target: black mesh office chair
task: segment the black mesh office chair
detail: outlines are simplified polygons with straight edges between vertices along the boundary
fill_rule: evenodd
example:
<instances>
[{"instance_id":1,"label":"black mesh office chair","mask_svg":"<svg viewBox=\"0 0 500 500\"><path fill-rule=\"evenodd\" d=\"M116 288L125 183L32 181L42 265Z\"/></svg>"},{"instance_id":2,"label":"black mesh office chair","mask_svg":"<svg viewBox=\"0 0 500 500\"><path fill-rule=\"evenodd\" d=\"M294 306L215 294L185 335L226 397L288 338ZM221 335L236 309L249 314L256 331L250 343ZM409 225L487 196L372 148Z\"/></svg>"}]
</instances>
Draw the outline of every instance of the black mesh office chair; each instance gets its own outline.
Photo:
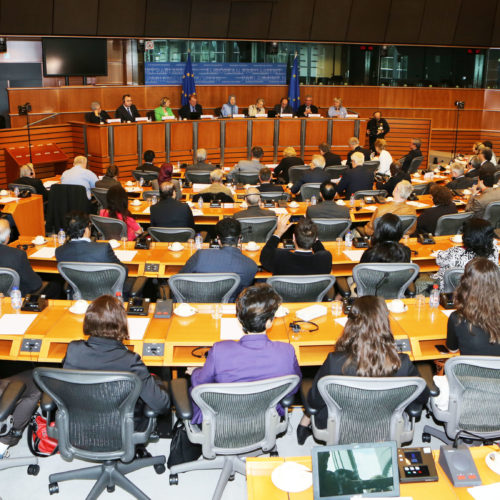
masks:
<instances>
[{"instance_id":1,"label":"black mesh office chair","mask_svg":"<svg viewBox=\"0 0 500 500\"><path fill-rule=\"evenodd\" d=\"M8 268L0 267L0 293L4 293L4 296L8 296L13 288L15 287L19 288L20 282L20 278L19 274L15 270Z\"/></svg>"},{"instance_id":2,"label":"black mesh office chair","mask_svg":"<svg viewBox=\"0 0 500 500\"><path fill-rule=\"evenodd\" d=\"M326 167L325 167L324 171L332 177L329 178L333 179L337 179L341 177L343 175L349 170L349 166L328 166Z\"/></svg>"},{"instance_id":3,"label":"black mesh office chair","mask_svg":"<svg viewBox=\"0 0 500 500\"><path fill-rule=\"evenodd\" d=\"M343 238L351 226L351 222L350 219L330 218L315 218L311 219L315 224L318 231L318 239L323 242L334 241L338 238Z\"/></svg>"},{"instance_id":4,"label":"black mesh office chair","mask_svg":"<svg viewBox=\"0 0 500 500\"><path fill-rule=\"evenodd\" d=\"M268 201L277 202L282 200L287 201L289 200L289 194L282 191L270 191L266 192L261 192L260 195L262 201L264 202Z\"/></svg>"},{"instance_id":5,"label":"black mesh office chair","mask_svg":"<svg viewBox=\"0 0 500 500\"><path fill-rule=\"evenodd\" d=\"M251 217L237 218L241 225L242 235L242 242L247 242L251 241L258 242L265 242L270 238L277 226L277 217L270 216L272 217Z\"/></svg>"},{"instance_id":6,"label":"black mesh office chair","mask_svg":"<svg viewBox=\"0 0 500 500\"><path fill-rule=\"evenodd\" d=\"M153 241L162 242L186 242L190 239L194 239L195 235L194 229L190 228L181 228L173 227L175 228L163 227L149 227L148 232L151 237Z\"/></svg>"},{"instance_id":7,"label":"black mesh office chair","mask_svg":"<svg viewBox=\"0 0 500 500\"><path fill-rule=\"evenodd\" d=\"M403 234L408 232L415 224L417 220L417 216L413 215L397 215L397 217L401 220L403 232ZM379 216L374 222L374 227L375 229L377 225L380 218Z\"/></svg>"},{"instance_id":8,"label":"black mesh office chair","mask_svg":"<svg viewBox=\"0 0 500 500\"><path fill-rule=\"evenodd\" d=\"M445 270L443 277L444 285L444 293L451 293L455 291L459 284L462 276L464 273L464 268L455 267Z\"/></svg>"},{"instance_id":9,"label":"black mesh office chair","mask_svg":"<svg viewBox=\"0 0 500 500\"><path fill-rule=\"evenodd\" d=\"M423 156L418 156L420 157L415 157L411 162L409 167L407 173L411 175L417 172L424 158Z\"/></svg>"},{"instance_id":10,"label":"black mesh office chair","mask_svg":"<svg viewBox=\"0 0 500 500\"><path fill-rule=\"evenodd\" d=\"M127 237L127 226L125 222L119 219L94 215L90 215L90 219L93 225L99 233L101 239L105 240L109 240L114 239L119 240L123 237Z\"/></svg>"},{"instance_id":11,"label":"black mesh office chair","mask_svg":"<svg viewBox=\"0 0 500 500\"><path fill-rule=\"evenodd\" d=\"M234 201L232 197L223 192L212 193L206 192L208 193L196 193L192 198L192 200L195 204L201 198L205 203L209 203L215 201L223 203L233 203Z\"/></svg>"},{"instance_id":12,"label":"black mesh office chair","mask_svg":"<svg viewBox=\"0 0 500 500\"><path fill-rule=\"evenodd\" d=\"M150 181L158 179L159 172L151 171L147 171L135 170L131 172L133 177L136 181L140 181L141 178L144 179L144 182L150 182Z\"/></svg>"},{"instance_id":13,"label":"black mesh office chair","mask_svg":"<svg viewBox=\"0 0 500 500\"><path fill-rule=\"evenodd\" d=\"M305 165L296 165L291 167L290 167L288 171L289 182L291 183L295 183L301 179L308 170L310 170L310 167Z\"/></svg>"},{"instance_id":14,"label":"black mesh office chair","mask_svg":"<svg viewBox=\"0 0 500 500\"><path fill-rule=\"evenodd\" d=\"M170 277L168 283L176 302L207 303L227 303L234 294L240 283L240 277L234 273L180 273Z\"/></svg>"},{"instance_id":15,"label":"black mesh office chair","mask_svg":"<svg viewBox=\"0 0 500 500\"><path fill-rule=\"evenodd\" d=\"M424 184L418 184L412 185L413 193L417 196L428 194L430 185L431 184L428 183Z\"/></svg>"},{"instance_id":16,"label":"black mesh office chair","mask_svg":"<svg viewBox=\"0 0 500 500\"><path fill-rule=\"evenodd\" d=\"M374 161L365 161L363 164L363 165L366 169L372 173L375 173L379 167L380 163L380 161L372 160Z\"/></svg>"},{"instance_id":17,"label":"black mesh office chair","mask_svg":"<svg viewBox=\"0 0 500 500\"><path fill-rule=\"evenodd\" d=\"M106 188L92 188L91 191L92 194L96 200L98 204L99 208L99 210L103 209L107 209L107 195L108 189Z\"/></svg>"},{"instance_id":18,"label":"black mesh office chair","mask_svg":"<svg viewBox=\"0 0 500 500\"><path fill-rule=\"evenodd\" d=\"M280 275L268 278L266 281L281 297L284 302L321 302L325 296L335 283L335 277L331 275Z\"/></svg>"},{"instance_id":19,"label":"black mesh office chair","mask_svg":"<svg viewBox=\"0 0 500 500\"><path fill-rule=\"evenodd\" d=\"M190 171L189 173L187 170L185 176L188 181L192 183L205 184L209 184L211 183L210 178L210 171L207 171L198 170L194 171Z\"/></svg>"},{"instance_id":20,"label":"black mesh office chair","mask_svg":"<svg viewBox=\"0 0 500 500\"><path fill-rule=\"evenodd\" d=\"M434 234L435 236L448 235L452 235L460 233L462 230L464 222L475 215L471 212L460 212L462 213L450 214L444 215L438 218Z\"/></svg>"},{"instance_id":21,"label":"black mesh office chair","mask_svg":"<svg viewBox=\"0 0 500 500\"><path fill-rule=\"evenodd\" d=\"M239 184L248 185L246 184L253 185L257 185L259 181L259 173L237 172L235 172L232 177L233 181L237 182Z\"/></svg>"},{"instance_id":22,"label":"black mesh office chair","mask_svg":"<svg viewBox=\"0 0 500 500\"><path fill-rule=\"evenodd\" d=\"M483 218L491 223L494 228L500 228L500 201L496 201L488 204L486 207Z\"/></svg>"},{"instance_id":23,"label":"black mesh office chair","mask_svg":"<svg viewBox=\"0 0 500 500\"><path fill-rule=\"evenodd\" d=\"M157 190L147 190L149 191L144 191L142 194L142 199L146 201L151 199L156 196L157 200L161 199L160 198L160 192Z\"/></svg>"},{"instance_id":24,"label":"black mesh office chair","mask_svg":"<svg viewBox=\"0 0 500 500\"><path fill-rule=\"evenodd\" d=\"M388 192L387 191L382 189L383 190L360 190L355 192L354 194L354 198L355 200L362 199L365 197L370 196L372 197L377 196L387 197L388 196Z\"/></svg>"},{"instance_id":25,"label":"black mesh office chair","mask_svg":"<svg viewBox=\"0 0 500 500\"><path fill-rule=\"evenodd\" d=\"M8 189L12 191L14 191L16 187L21 191L25 191L27 190L33 194L37 194L36 188L34 186L26 184L18 183L9 183L8 185Z\"/></svg>"},{"instance_id":26,"label":"black mesh office chair","mask_svg":"<svg viewBox=\"0 0 500 500\"><path fill-rule=\"evenodd\" d=\"M320 183L306 183L301 186L300 191L300 195L302 200L310 200L314 195L318 201L320 198Z\"/></svg>"},{"instance_id":27,"label":"black mesh office chair","mask_svg":"<svg viewBox=\"0 0 500 500\"><path fill-rule=\"evenodd\" d=\"M58 482L76 479L96 480L86 500L97 499L106 488L108 492L114 492L115 484L139 500L150 500L147 496L124 475L153 465L158 474L165 472L165 456L135 459L135 445L147 443L155 429L157 413L147 407L144 415L149 418L147 429L141 432L134 431L134 409L142 388L142 381L136 374L129 372L119 372L68 370L52 368L36 368L33 373L36 383L53 401L45 401L44 409L49 412L56 410L54 427L46 426L49 436L57 439L61 456L66 460L81 459L102 463L92 467L53 474L49 476L49 490L50 494L59 492Z\"/></svg>"}]
</instances>

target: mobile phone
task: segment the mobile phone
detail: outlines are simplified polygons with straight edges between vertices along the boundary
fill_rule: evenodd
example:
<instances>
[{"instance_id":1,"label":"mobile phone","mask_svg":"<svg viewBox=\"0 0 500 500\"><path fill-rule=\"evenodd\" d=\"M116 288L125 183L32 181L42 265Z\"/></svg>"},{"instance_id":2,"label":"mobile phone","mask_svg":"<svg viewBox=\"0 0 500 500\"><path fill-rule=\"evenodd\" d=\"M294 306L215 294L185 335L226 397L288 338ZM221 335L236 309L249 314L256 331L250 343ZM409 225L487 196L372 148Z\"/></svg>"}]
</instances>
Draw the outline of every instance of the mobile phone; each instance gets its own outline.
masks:
<instances>
[{"instance_id":1,"label":"mobile phone","mask_svg":"<svg viewBox=\"0 0 500 500\"><path fill-rule=\"evenodd\" d=\"M450 352L446 347L445 345L439 344L435 344L434 347L440 352L444 354L449 354Z\"/></svg>"}]
</instances>

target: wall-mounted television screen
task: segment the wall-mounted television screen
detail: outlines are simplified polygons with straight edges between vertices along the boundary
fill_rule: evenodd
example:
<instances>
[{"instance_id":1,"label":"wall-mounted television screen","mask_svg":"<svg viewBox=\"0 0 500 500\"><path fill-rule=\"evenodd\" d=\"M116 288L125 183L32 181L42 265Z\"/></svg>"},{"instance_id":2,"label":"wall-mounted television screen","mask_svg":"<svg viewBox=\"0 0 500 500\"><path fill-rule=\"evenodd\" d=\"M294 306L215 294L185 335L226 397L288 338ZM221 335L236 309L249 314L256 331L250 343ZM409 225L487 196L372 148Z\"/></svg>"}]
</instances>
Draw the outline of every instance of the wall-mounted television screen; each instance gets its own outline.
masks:
<instances>
[{"instance_id":1,"label":"wall-mounted television screen","mask_svg":"<svg viewBox=\"0 0 500 500\"><path fill-rule=\"evenodd\" d=\"M42 38L43 65L43 73L45 77L54 76L103 76L107 75L107 43L106 39L83 38Z\"/></svg>"}]
</instances>

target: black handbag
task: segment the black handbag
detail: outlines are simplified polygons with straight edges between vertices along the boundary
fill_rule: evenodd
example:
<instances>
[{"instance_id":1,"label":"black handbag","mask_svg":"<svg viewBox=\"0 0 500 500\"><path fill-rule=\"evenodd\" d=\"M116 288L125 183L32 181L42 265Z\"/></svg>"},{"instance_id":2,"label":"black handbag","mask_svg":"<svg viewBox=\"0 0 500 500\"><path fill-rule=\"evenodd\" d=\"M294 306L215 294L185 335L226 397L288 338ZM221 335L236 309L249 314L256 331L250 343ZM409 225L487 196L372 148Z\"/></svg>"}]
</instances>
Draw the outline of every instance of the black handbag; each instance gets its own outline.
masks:
<instances>
[{"instance_id":1,"label":"black handbag","mask_svg":"<svg viewBox=\"0 0 500 500\"><path fill-rule=\"evenodd\" d=\"M169 470L172 466L197 460L202 455L202 449L201 445L191 443L188 438L184 424L181 420L177 420L172 431L172 438L170 448L170 452L167 463Z\"/></svg>"}]
</instances>

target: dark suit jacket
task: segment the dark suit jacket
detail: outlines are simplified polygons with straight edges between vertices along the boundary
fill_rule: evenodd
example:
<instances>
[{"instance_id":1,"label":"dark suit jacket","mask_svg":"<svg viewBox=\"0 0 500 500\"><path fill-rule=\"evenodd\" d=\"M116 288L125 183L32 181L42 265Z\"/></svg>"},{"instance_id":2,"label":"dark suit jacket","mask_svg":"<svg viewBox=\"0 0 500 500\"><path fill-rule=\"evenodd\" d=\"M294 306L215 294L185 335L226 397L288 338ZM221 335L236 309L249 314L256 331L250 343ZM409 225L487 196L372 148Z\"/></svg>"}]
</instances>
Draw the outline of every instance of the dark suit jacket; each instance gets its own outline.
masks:
<instances>
[{"instance_id":1,"label":"dark suit jacket","mask_svg":"<svg viewBox=\"0 0 500 500\"><path fill-rule=\"evenodd\" d=\"M300 117L304 117L305 115L304 113L306 109L306 105L304 104L303 104L298 108L297 112L297 116ZM318 109L315 105L311 105L310 107L312 114L318 114Z\"/></svg>"},{"instance_id":2,"label":"dark suit jacket","mask_svg":"<svg viewBox=\"0 0 500 500\"><path fill-rule=\"evenodd\" d=\"M347 160L346 165L350 167L352 167L352 163L351 158L352 154L356 152L360 152L364 154L365 160L366 161L370 161L370 150L362 148L361 146L357 146L354 150L350 150L347 155Z\"/></svg>"},{"instance_id":3,"label":"dark suit jacket","mask_svg":"<svg viewBox=\"0 0 500 500\"><path fill-rule=\"evenodd\" d=\"M465 175L454 179L446 184L446 187L450 189L451 190L457 190L466 189L472 187L472 186L474 182L472 178L470 177L466 177Z\"/></svg>"},{"instance_id":4,"label":"dark suit jacket","mask_svg":"<svg viewBox=\"0 0 500 500\"><path fill-rule=\"evenodd\" d=\"M283 192L283 190L282 186L278 184L269 183L259 184L258 188L260 192Z\"/></svg>"},{"instance_id":5,"label":"dark suit jacket","mask_svg":"<svg viewBox=\"0 0 500 500\"><path fill-rule=\"evenodd\" d=\"M117 108L115 112L115 116L116 118L120 118L122 122L126 122L129 121L134 122L136 117L140 117L141 116L136 107L133 103L130 107L130 112L131 110L132 115L127 111L123 105Z\"/></svg>"},{"instance_id":6,"label":"dark suit jacket","mask_svg":"<svg viewBox=\"0 0 500 500\"><path fill-rule=\"evenodd\" d=\"M289 181L288 170L293 166L304 165L304 161L299 157L295 156L296 157L286 157L282 158L282 159L278 165L274 170L273 175L276 178L282 178L287 184Z\"/></svg>"},{"instance_id":7,"label":"dark suit jacket","mask_svg":"<svg viewBox=\"0 0 500 500\"><path fill-rule=\"evenodd\" d=\"M261 208L258 206L252 206L244 210L240 210L239 212L234 213L233 218L237 219L241 218L252 217L274 217L276 216L275 212L270 210Z\"/></svg>"},{"instance_id":8,"label":"dark suit jacket","mask_svg":"<svg viewBox=\"0 0 500 500\"><path fill-rule=\"evenodd\" d=\"M194 228L194 218L190 207L186 204L173 199L174 198L168 198L166 199L162 199L155 205L151 206L151 226L156 227L185 227Z\"/></svg>"},{"instance_id":9,"label":"dark suit jacket","mask_svg":"<svg viewBox=\"0 0 500 500\"><path fill-rule=\"evenodd\" d=\"M427 209L423 211L417 220L417 233L427 232L433 234L435 231L438 219L443 215L454 214L458 211L456 206L454 203L450 203L450 205L440 205L433 207Z\"/></svg>"},{"instance_id":10,"label":"dark suit jacket","mask_svg":"<svg viewBox=\"0 0 500 500\"><path fill-rule=\"evenodd\" d=\"M380 121L384 131L380 134L378 134L378 130L379 122L374 118L370 119L367 124L367 129L369 132L370 137L384 138L385 135L390 131L390 127L386 119L381 117Z\"/></svg>"},{"instance_id":11,"label":"dark suit jacket","mask_svg":"<svg viewBox=\"0 0 500 500\"><path fill-rule=\"evenodd\" d=\"M306 183L323 183L323 182L331 179L331 176L325 171L321 168L317 167L308 171L292 186L291 191L294 194L300 191L301 186Z\"/></svg>"},{"instance_id":12,"label":"dark suit jacket","mask_svg":"<svg viewBox=\"0 0 500 500\"><path fill-rule=\"evenodd\" d=\"M407 172L413 159L417 157L422 156L422 153L420 149L416 149L414 150L410 150L408 154L407 154L403 163L402 167L401 167L404 172Z\"/></svg>"},{"instance_id":13,"label":"dark suit jacket","mask_svg":"<svg viewBox=\"0 0 500 500\"><path fill-rule=\"evenodd\" d=\"M332 256L330 252L326 250L319 240L315 242L310 252L294 252L284 249L279 249L278 246L280 240L276 235L272 235L261 251L260 260L262 267L276 275L297 275L320 274L330 274L332 269Z\"/></svg>"},{"instance_id":14,"label":"dark suit jacket","mask_svg":"<svg viewBox=\"0 0 500 500\"><path fill-rule=\"evenodd\" d=\"M385 189L388 193L389 197L393 195L393 191L396 185L403 180L407 180L407 181L411 182L411 175L404 171L400 171L395 175L389 178L385 183L381 182L377 182L376 185L377 189Z\"/></svg>"},{"instance_id":15,"label":"dark suit jacket","mask_svg":"<svg viewBox=\"0 0 500 500\"><path fill-rule=\"evenodd\" d=\"M328 152L323 155L325 160L325 167L328 166L336 166L341 165L341 160L340 156L336 154L331 152Z\"/></svg>"},{"instance_id":16,"label":"dark suit jacket","mask_svg":"<svg viewBox=\"0 0 500 500\"><path fill-rule=\"evenodd\" d=\"M96 182L95 187L98 188L108 189L116 185L120 185L120 182L111 177L105 176L102 179Z\"/></svg>"},{"instance_id":17,"label":"dark suit jacket","mask_svg":"<svg viewBox=\"0 0 500 500\"><path fill-rule=\"evenodd\" d=\"M284 114L294 114L293 110L290 104L288 104L285 109L283 113ZM274 110L276 114L282 114L281 111L281 106L282 105L279 104L275 105Z\"/></svg>"},{"instance_id":18,"label":"dark suit jacket","mask_svg":"<svg viewBox=\"0 0 500 500\"><path fill-rule=\"evenodd\" d=\"M37 194L42 195L45 202L48 198L48 192L44 186L42 180L36 178L28 177L21 177L14 181L15 184L24 184L32 186L36 189Z\"/></svg>"},{"instance_id":19,"label":"dark suit jacket","mask_svg":"<svg viewBox=\"0 0 500 500\"><path fill-rule=\"evenodd\" d=\"M105 111L101 109L99 116L96 116L94 112L89 112L85 114L85 120L90 123L99 124L102 122L106 123L106 120L110 118L109 114Z\"/></svg>"},{"instance_id":20,"label":"dark suit jacket","mask_svg":"<svg viewBox=\"0 0 500 500\"><path fill-rule=\"evenodd\" d=\"M122 371L135 373L142 380L142 388L140 394L140 399L158 413L164 413L169 409L170 403L168 394L159 387L143 362L139 354L132 352L118 340L107 338L90 336L87 340L77 340L69 343L65 359L63 361L63 369L92 370Z\"/></svg>"},{"instance_id":21,"label":"dark suit jacket","mask_svg":"<svg viewBox=\"0 0 500 500\"><path fill-rule=\"evenodd\" d=\"M140 171L149 172L160 172L160 168L156 166L155 167L153 163L146 163L146 162L138 166L136 170Z\"/></svg>"},{"instance_id":22,"label":"dark suit jacket","mask_svg":"<svg viewBox=\"0 0 500 500\"><path fill-rule=\"evenodd\" d=\"M22 295L24 296L28 293L36 292L42 285L42 280L32 269L25 252L16 248L1 244L0 245L0 267L5 267L14 270L19 274L20 280L20 290Z\"/></svg>"},{"instance_id":23,"label":"dark suit jacket","mask_svg":"<svg viewBox=\"0 0 500 500\"><path fill-rule=\"evenodd\" d=\"M374 175L373 173L363 166L358 166L358 167L348 170L342 177L340 181L337 185L337 193L341 196L345 193L346 198L350 197L352 193L361 190L369 190L373 189Z\"/></svg>"},{"instance_id":24,"label":"dark suit jacket","mask_svg":"<svg viewBox=\"0 0 500 500\"><path fill-rule=\"evenodd\" d=\"M191 112L190 105L188 104L186 105L181 107L179 111L179 116L182 118L191 119ZM199 115L203 115L203 110L201 105L196 103L195 107L196 111Z\"/></svg>"},{"instance_id":25,"label":"dark suit jacket","mask_svg":"<svg viewBox=\"0 0 500 500\"><path fill-rule=\"evenodd\" d=\"M333 201L323 201L315 205L312 205L307 208L306 215L309 218L344 218L349 219L349 208L345 206L338 205Z\"/></svg>"},{"instance_id":26,"label":"dark suit jacket","mask_svg":"<svg viewBox=\"0 0 500 500\"><path fill-rule=\"evenodd\" d=\"M470 170L465 174L465 177L470 178L478 177L480 170L481 167L477 167ZM490 162L486 162L485 165L486 165Z\"/></svg>"},{"instance_id":27,"label":"dark suit jacket","mask_svg":"<svg viewBox=\"0 0 500 500\"><path fill-rule=\"evenodd\" d=\"M186 172L199 171L212 171L217 168L219 168L217 166L209 163L202 162L198 162L198 163L192 165L188 165L186 168Z\"/></svg>"},{"instance_id":28,"label":"dark suit jacket","mask_svg":"<svg viewBox=\"0 0 500 500\"><path fill-rule=\"evenodd\" d=\"M97 242L90 242L83 240L76 241L71 240L56 249L55 254L57 262L84 262L107 263L113 263L122 265L125 269L128 277L128 268L120 262L113 251L109 243Z\"/></svg>"}]
</instances>

